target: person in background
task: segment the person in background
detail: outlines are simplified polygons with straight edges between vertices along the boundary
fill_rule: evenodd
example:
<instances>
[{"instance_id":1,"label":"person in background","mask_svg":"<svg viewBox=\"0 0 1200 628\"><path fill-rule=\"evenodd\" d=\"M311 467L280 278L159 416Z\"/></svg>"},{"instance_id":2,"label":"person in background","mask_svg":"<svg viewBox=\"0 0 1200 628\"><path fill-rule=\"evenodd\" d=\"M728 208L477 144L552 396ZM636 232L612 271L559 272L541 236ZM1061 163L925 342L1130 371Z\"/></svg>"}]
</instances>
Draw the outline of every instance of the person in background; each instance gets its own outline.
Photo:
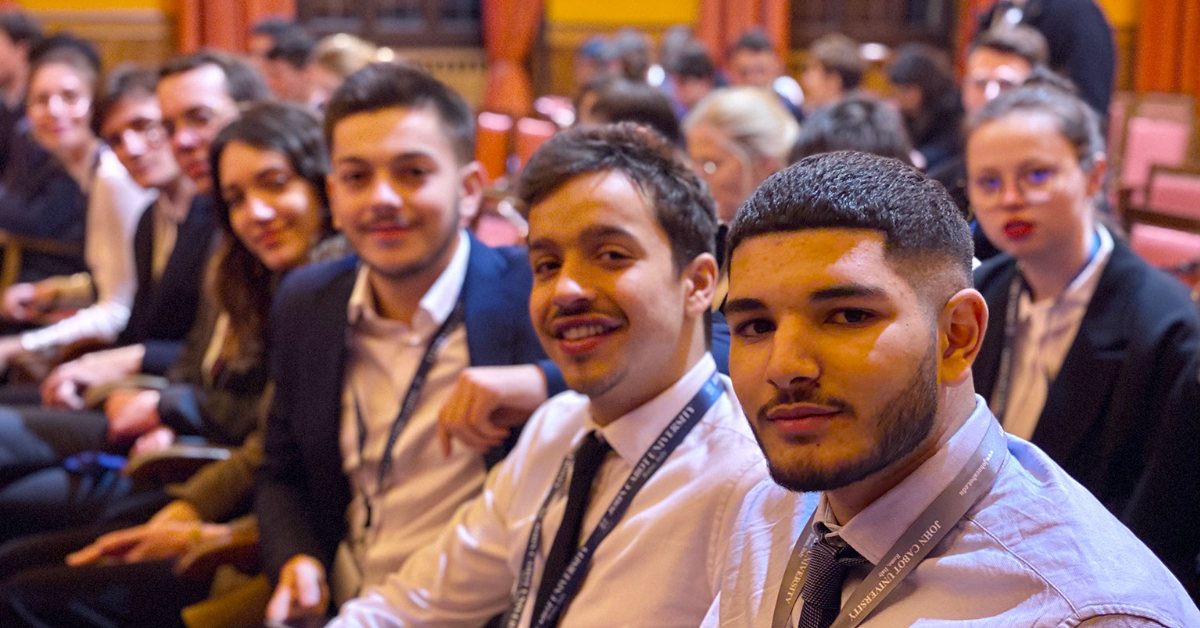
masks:
<instances>
[{"instance_id":1,"label":"person in background","mask_svg":"<svg viewBox=\"0 0 1200 628\"><path fill-rule=\"evenodd\" d=\"M719 223L730 223L742 203L767 177L787 165L789 154L799 134L800 126L771 93L754 87L738 87L717 89L702 100L690 111L683 124L687 140L688 155L698 174L705 179L716 202Z\"/></svg>"},{"instance_id":2,"label":"person in background","mask_svg":"<svg viewBox=\"0 0 1200 628\"><path fill-rule=\"evenodd\" d=\"M323 38L317 42L306 70L306 79L312 87L312 93L308 104L315 110L322 111L331 93L350 75L376 60L378 47L367 41L348 33L337 33Z\"/></svg>"},{"instance_id":3,"label":"person in background","mask_svg":"<svg viewBox=\"0 0 1200 628\"><path fill-rule=\"evenodd\" d=\"M674 88L674 104L677 116L681 119L701 100L716 88L716 68L705 46L699 40L689 40L680 48L670 74L673 78Z\"/></svg>"},{"instance_id":4,"label":"person in background","mask_svg":"<svg viewBox=\"0 0 1200 628\"><path fill-rule=\"evenodd\" d=\"M138 284L128 324L118 337L117 348L91 353L56 367L40 385L44 405L82 409L84 392L90 387L108 384L135 373L162 375L176 362L183 347L183 339L194 323L200 296L203 270L214 248L215 230L209 148L215 135L239 114L239 105L265 99L268 94L262 79L246 62L222 53L206 51L171 59L161 69L156 91L176 162L193 185L178 199L159 196L159 202L141 216L134 239ZM108 398L106 408L113 414L146 412L157 404L156 391L145 390L138 393Z\"/></svg>"},{"instance_id":5,"label":"person in background","mask_svg":"<svg viewBox=\"0 0 1200 628\"><path fill-rule=\"evenodd\" d=\"M93 526L57 535L40 535L24 541L24 555L11 544L0 550L10 575L18 564L26 569L0 586L0 624L7 626L180 625L180 609L207 597L211 578L176 577L171 572L174 564L187 564L204 546L256 535L254 517L243 517L253 492L253 471L262 455L261 419L271 398L266 372L265 332L271 298L282 276L321 253L317 244L333 233L324 193L328 163L319 121L306 109L294 104L265 103L251 107L213 141L212 158L220 226L228 238L210 269L203 309L189 338L189 346L175 371L179 377L165 392L159 409L164 431L222 430L242 444L226 459L209 464L183 484L167 487L173 500L142 524L95 537L110 526ZM151 448L160 446L174 435L148 434Z\"/></svg>"},{"instance_id":6,"label":"person in background","mask_svg":"<svg viewBox=\"0 0 1200 628\"><path fill-rule=\"evenodd\" d=\"M273 18L267 18L255 24L248 35L247 42L247 58L253 67L263 76L267 76L267 55L280 37L288 33L304 29L300 25L288 20Z\"/></svg>"},{"instance_id":7,"label":"person in background","mask_svg":"<svg viewBox=\"0 0 1200 628\"><path fill-rule=\"evenodd\" d=\"M754 87L776 93L780 99L783 106L800 122L803 118L796 92L800 91L794 80L783 74L784 67L771 40L760 27L743 33L730 48L726 60L726 75L730 86L747 87ZM807 87L805 93L799 96L800 100L807 100Z\"/></svg>"},{"instance_id":8,"label":"person in background","mask_svg":"<svg viewBox=\"0 0 1200 628\"><path fill-rule=\"evenodd\" d=\"M804 69L799 80L805 95L803 107L806 114L836 102L858 88L866 69L865 63L859 54L857 42L839 32L818 37L807 49Z\"/></svg>"},{"instance_id":9,"label":"person in background","mask_svg":"<svg viewBox=\"0 0 1200 628\"><path fill-rule=\"evenodd\" d=\"M28 84L30 53L44 37L40 25L26 13L11 9L0 12L0 173L4 169L17 123L25 116L25 90Z\"/></svg>"},{"instance_id":10,"label":"person in background","mask_svg":"<svg viewBox=\"0 0 1200 628\"><path fill-rule=\"evenodd\" d=\"M1115 78L1116 55L1113 30L1102 8L1093 0L1001 0L980 18L980 31L1021 25L1035 29L1043 36L1048 46L1048 64L1051 69L1069 78L1079 88L1081 97L1095 110L1102 120L1106 118Z\"/></svg>"},{"instance_id":11,"label":"person in background","mask_svg":"<svg viewBox=\"0 0 1200 628\"><path fill-rule=\"evenodd\" d=\"M575 90L576 94L580 93L584 87L593 81L611 73L613 61L615 55L612 43L609 39L603 36L595 36L587 41L577 49L573 59L573 73Z\"/></svg>"},{"instance_id":12,"label":"person in background","mask_svg":"<svg viewBox=\"0 0 1200 628\"><path fill-rule=\"evenodd\" d=\"M640 82L647 82L647 74L651 65L651 42L647 34L641 31L628 26L617 31L612 40L613 68L614 73L631 81Z\"/></svg>"},{"instance_id":13,"label":"person in background","mask_svg":"<svg viewBox=\"0 0 1200 628\"><path fill-rule=\"evenodd\" d=\"M902 114L911 141L923 159L922 169L928 172L938 167L962 152L960 130L963 114L958 88L947 53L925 44L907 43L897 49L887 69L887 75L894 88L892 99Z\"/></svg>"},{"instance_id":14,"label":"person in background","mask_svg":"<svg viewBox=\"0 0 1200 628\"><path fill-rule=\"evenodd\" d=\"M992 318L973 373L976 388L1009 433L1037 444L1137 534L1194 591L1198 592L1195 559L1200 550L1200 473L1195 462L1200 455L1196 411L1200 404L1197 357L1200 352L1200 316L1184 285L1143 261L1102 224L1095 201L1103 189L1106 163L1097 114L1081 99L1045 84L1013 90L989 103L970 119L967 134L968 191L981 227L1003 253L982 264L975 273L975 285L986 299Z\"/></svg>"},{"instance_id":15,"label":"person in background","mask_svg":"<svg viewBox=\"0 0 1200 628\"><path fill-rule=\"evenodd\" d=\"M891 105L865 96L855 95L844 99L836 104L822 108L806 119L796 143L789 156L790 163L794 163L812 155L847 150L859 151L900 160L905 164L912 165L912 148L900 112Z\"/></svg>"},{"instance_id":16,"label":"person in background","mask_svg":"<svg viewBox=\"0 0 1200 628\"><path fill-rule=\"evenodd\" d=\"M317 42L303 29L297 27L277 36L271 49L267 52L264 77L269 88L276 98L283 101L308 104L312 98L314 86L310 81L306 69L310 64Z\"/></svg>"},{"instance_id":17,"label":"person in background","mask_svg":"<svg viewBox=\"0 0 1200 628\"><path fill-rule=\"evenodd\" d=\"M93 103L99 78L99 57L93 45L62 33L43 41L34 52L26 94L27 130L16 137L0 193L0 228L10 233L60 243L62 252L27 251L22 254L19 280L26 282L57 277L54 290L45 284L47 294L74 285L75 306L90 301L91 283L86 274L70 279L65 277L88 271L84 251L85 233L96 240L88 260L103 265L107 247L125 241L121 236L122 226L133 220L148 201L144 192L130 177L113 153L99 141L92 128ZM0 353L0 361L5 362L21 347L11 339ZM124 326L124 315L107 323L110 338ZM104 235L111 229L117 230L115 240ZM96 229L95 234L87 234L88 226ZM29 297L33 291L17 289ZM31 140L37 148L24 144ZM20 315L20 307L11 312Z\"/></svg>"},{"instance_id":18,"label":"person in background","mask_svg":"<svg viewBox=\"0 0 1200 628\"><path fill-rule=\"evenodd\" d=\"M685 140L668 98L662 91L642 81L638 82L619 77L612 77L596 88L594 100L579 124L603 124L627 121L646 126L654 130L681 150L684 149Z\"/></svg>"},{"instance_id":19,"label":"person in background","mask_svg":"<svg viewBox=\"0 0 1200 628\"><path fill-rule=\"evenodd\" d=\"M54 349L87 339L111 344L127 324L136 286L133 249L133 233L144 209L152 203L157 192L180 174L169 149L154 91L157 78L149 69L127 66L113 71L102 96L95 103L93 124L102 141L88 196L85 254L90 276L53 277L34 283L19 283L8 288L3 294L3 313L16 320L30 321L58 307L89 302L94 291L96 301L54 325L15 336L0 337L0 363L6 363L21 353ZM131 174L124 164L134 167Z\"/></svg>"},{"instance_id":20,"label":"person in background","mask_svg":"<svg viewBox=\"0 0 1200 628\"><path fill-rule=\"evenodd\" d=\"M1045 67L1048 60L1048 48L1042 35L1031 27L1018 25L1010 27L996 28L979 33L969 46L961 92L961 98L966 118L975 113L991 100L1006 92L1019 87L1038 67ZM960 153L927 171L929 176L943 184L963 213L971 217L972 212L967 194L967 177L965 157ZM987 238L972 218L971 225L975 240L975 254L978 259L985 260L997 254L998 250Z\"/></svg>"}]
</instances>

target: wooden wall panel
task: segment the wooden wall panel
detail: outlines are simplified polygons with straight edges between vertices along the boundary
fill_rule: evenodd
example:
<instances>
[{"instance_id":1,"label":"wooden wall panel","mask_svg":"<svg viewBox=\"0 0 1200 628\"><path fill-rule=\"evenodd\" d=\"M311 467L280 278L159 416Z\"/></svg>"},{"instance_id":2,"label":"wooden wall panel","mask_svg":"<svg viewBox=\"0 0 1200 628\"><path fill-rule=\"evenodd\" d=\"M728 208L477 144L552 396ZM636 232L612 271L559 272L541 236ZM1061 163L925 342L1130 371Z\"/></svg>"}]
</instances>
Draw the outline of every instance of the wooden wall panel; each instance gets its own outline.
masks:
<instances>
[{"instance_id":1,"label":"wooden wall panel","mask_svg":"<svg viewBox=\"0 0 1200 628\"><path fill-rule=\"evenodd\" d=\"M122 62L135 62L151 65L160 64L175 53L173 21L159 9L108 9L95 11L81 10L48 10L26 9L30 14L40 21L48 32L66 30L95 43L99 48L104 66L107 70Z\"/></svg>"}]
</instances>

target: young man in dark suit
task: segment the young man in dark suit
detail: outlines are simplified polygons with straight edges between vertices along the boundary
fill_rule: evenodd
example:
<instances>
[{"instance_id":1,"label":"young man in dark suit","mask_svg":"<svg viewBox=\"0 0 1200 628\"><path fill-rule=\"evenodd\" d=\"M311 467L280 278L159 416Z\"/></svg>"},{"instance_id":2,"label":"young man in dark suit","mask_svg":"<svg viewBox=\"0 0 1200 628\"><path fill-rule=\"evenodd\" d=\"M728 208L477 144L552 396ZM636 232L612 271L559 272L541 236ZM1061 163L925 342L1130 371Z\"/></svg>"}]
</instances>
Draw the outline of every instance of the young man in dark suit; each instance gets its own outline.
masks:
<instances>
[{"instance_id":1,"label":"young man in dark suit","mask_svg":"<svg viewBox=\"0 0 1200 628\"><path fill-rule=\"evenodd\" d=\"M296 270L280 287L271 320L271 370L277 388L268 421L256 500L266 570L278 583L266 615L272 621L327 612L332 585L337 601L355 594L364 585L377 585L413 551L432 540L459 505L481 490L486 468L503 454L503 446L482 456L463 447L446 448L439 436L439 413L456 420L484 415L499 407L527 414L549 395L565 388L559 371L545 359L526 311L532 275L523 250L486 248L460 228L460 216L473 213L482 196L482 178L474 154L474 116L460 96L420 71L392 64L376 64L354 75L330 98L325 121L332 163L328 186L332 217L358 254L358 258ZM505 429L484 421L467 421L482 429L473 445L503 445Z\"/></svg>"}]
</instances>

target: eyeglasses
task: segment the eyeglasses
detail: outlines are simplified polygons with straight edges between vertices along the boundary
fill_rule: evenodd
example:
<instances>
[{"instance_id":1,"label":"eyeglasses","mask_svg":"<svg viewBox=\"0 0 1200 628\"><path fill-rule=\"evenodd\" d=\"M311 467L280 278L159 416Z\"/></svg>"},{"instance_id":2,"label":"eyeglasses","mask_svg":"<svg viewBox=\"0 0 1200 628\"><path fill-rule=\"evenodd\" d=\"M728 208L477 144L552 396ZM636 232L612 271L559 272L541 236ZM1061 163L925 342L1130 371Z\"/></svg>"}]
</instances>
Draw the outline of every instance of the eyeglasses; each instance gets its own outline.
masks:
<instances>
[{"instance_id":1,"label":"eyeglasses","mask_svg":"<svg viewBox=\"0 0 1200 628\"><path fill-rule=\"evenodd\" d=\"M65 91L60 93L40 93L31 95L27 104L28 108L32 110L50 110L56 108L65 113L76 115L86 112L92 104L92 97L85 93L73 91Z\"/></svg>"},{"instance_id":2,"label":"eyeglasses","mask_svg":"<svg viewBox=\"0 0 1200 628\"><path fill-rule=\"evenodd\" d=\"M131 122L123 128L102 138L112 149L117 150L123 148L127 148L132 150L146 146L156 146L161 144L167 137L166 129L161 120L148 118L140 118ZM143 146L132 146L139 143Z\"/></svg>"},{"instance_id":3,"label":"eyeglasses","mask_svg":"<svg viewBox=\"0 0 1200 628\"><path fill-rule=\"evenodd\" d=\"M1038 166L1023 168L1016 172L1015 185L1024 201L1029 204L1037 204L1045 202L1051 197L1057 172L1052 168ZM990 173L970 179L969 184L970 200L978 205L996 205L1002 201L1006 185L1004 177L997 173Z\"/></svg>"}]
</instances>

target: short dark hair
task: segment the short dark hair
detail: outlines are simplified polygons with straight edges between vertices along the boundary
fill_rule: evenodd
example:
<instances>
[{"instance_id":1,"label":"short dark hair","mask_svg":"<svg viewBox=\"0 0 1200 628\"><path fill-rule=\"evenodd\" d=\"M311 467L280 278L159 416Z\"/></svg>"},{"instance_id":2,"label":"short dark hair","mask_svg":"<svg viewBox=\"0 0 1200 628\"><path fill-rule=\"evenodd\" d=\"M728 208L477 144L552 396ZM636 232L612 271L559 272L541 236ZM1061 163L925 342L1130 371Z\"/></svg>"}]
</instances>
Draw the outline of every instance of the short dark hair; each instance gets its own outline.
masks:
<instances>
[{"instance_id":1,"label":"short dark hair","mask_svg":"<svg viewBox=\"0 0 1200 628\"><path fill-rule=\"evenodd\" d=\"M310 62L316 47L316 42L311 35L302 29L297 28L281 33L273 39L274 43L266 55L267 60L283 60L296 69L302 69Z\"/></svg>"},{"instance_id":2,"label":"short dark hair","mask_svg":"<svg viewBox=\"0 0 1200 628\"><path fill-rule=\"evenodd\" d=\"M160 80L211 64L221 70L225 77L228 94L236 103L245 104L266 100L271 96L262 75L245 61L237 57L216 50L204 50L192 54L174 57L165 63L159 73Z\"/></svg>"},{"instance_id":3,"label":"short dark hair","mask_svg":"<svg viewBox=\"0 0 1200 628\"><path fill-rule=\"evenodd\" d=\"M823 36L814 41L808 50L808 55L811 60L819 63L826 72L834 73L839 76L844 90L849 91L858 87L865 72L865 64L858 52L857 42L845 35L840 33L832 33Z\"/></svg>"},{"instance_id":4,"label":"short dark hair","mask_svg":"<svg viewBox=\"0 0 1200 628\"><path fill-rule=\"evenodd\" d=\"M283 34L300 28L296 23L286 20L278 18L267 18L256 23L251 30L251 34L268 36L273 39Z\"/></svg>"},{"instance_id":5,"label":"short dark hair","mask_svg":"<svg viewBox=\"0 0 1200 628\"><path fill-rule=\"evenodd\" d=\"M714 77L715 73L714 63L705 46L699 40L690 40L683 44L678 52L675 64L674 73L682 77L706 79Z\"/></svg>"},{"instance_id":6,"label":"short dark hair","mask_svg":"<svg viewBox=\"0 0 1200 628\"><path fill-rule=\"evenodd\" d=\"M517 186L518 195L527 208L534 206L576 177L592 173L617 172L628 178L653 206L656 220L666 234L671 245L673 261L678 272L702 253L713 253L717 226L715 206L706 186L681 159L672 145L655 132L629 122L616 124L575 127L558 133L539 148L526 165Z\"/></svg>"},{"instance_id":7,"label":"short dark hair","mask_svg":"<svg viewBox=\"0 0 1200 628\"><path fill-rule=\"evenodd\" d=\"M134 64L124 64L112 70L106 78L102 94L94 102L93 129L97 136L101 136L100 129L106 120L120 102L131 97L143 97L154 98L158 77L156 70Z\"/></svg>"},{"instance_id":8,"label":"short dark hair","mask_svg":"<svg viewBox=\"0 0 1200 628\"><path fill-rule=\"evenodd\" d=\"M1049 63L1049 48L1045 37L1037 30L1027 25L999 25L980 32L971 43L968 49L968 53L973 52L981 48L987 48L1001 53L1015 55L1024 59L1030 66L1045 65Z\"/></svg>"},{"instance_id":9,"label":"short dark hair","mask_svg":"<svg viewBox=\"0 0 1200 628\"><path fill-rule=\"evenodd\" d=\"M759 53L768 52L774 54L775 49L770 38L762 28L752 28L741 34L738 38L730 47L728 54L731 58L736 52L745 51Z\"/></svg>"},{"instance_id":10,"label":"short dark hair","mask_svg":"<svg viewBox=\"0 0 1200 628\"><path fill-rule=\"evenodd\" d=\"M837 151L852 150L898 159L908 165L912 165L911 158L912 147L899 112L892 106L864 96L851 96L839 102L819 109L806 118L797 141L790 155L790 161L794 163L812 155Z\"/></svg>"},{"instance_id":11,"label":"short dark hair","mask_svg":"<svg viewBox=\"0 0 1200 628\"><path fill-rule=\"evenodd\" d=\"M730 258L743 241L757 236L814 229L865 229L884 233L888 259L907 263L902 266L911 271L906 277L919 292L929 283L911 275L950 268L958 289L971 286L972 277L973 239L968 225L942 185L898 160L852 151L841 151L811 156L768 178L747 200L733 221L728 240ZM929 264L932 259L942 263Z\"/></svg>"},{"instance_id":12,"label":"short dark hair","mask_svg":"<svg viewBox=\"0 0 1200 628\"><path fill-rule=\"evenodd\" d=\"M1058 87L1052 82L1041 79L1005 93L988 103L967 120L967 138L984 124L1012 115L1044 115L1052 120L1061 134L1074 148L1081 167L1090 171L1094 164L1094 156L1105 153L1105 144L1100 128L1099 116L1088 104L1077 96Z\"/></svg>"},{"instance_id":13,"label":"short dark hair","mask_svg":"<svg viewBox=\"0 0 1200 628\"><path fill-rule=\"evenodd\" d=\"M614 57L619 63L621 75L630 80L645 82L650 65L650 45L646 34L634 28L627 27L619 30L612 40L612 48Z\"/></svg>"},{"instance_id":14,"label":"short dark hair","mask_svg":"<svg viewBox=\"0 0 1200 628\"><path fill-rule=\"evenodd\" d=\"M101 64L99 54L95 46L89 42L66 33L59 33L43 39L30 51L30 67L29 76L30 80L42 66L54 63L61 63L72 67L88 80L93 96L98 87Z\"/></svg>"},{"instance_id":15,"label":"short dark hair","mask_svg":"<svg viewBox=\"0 0 1200 628\"><path fill-rule=\"evenodd\" d=\"M921 91L923 107L932 108L947 98L956 94L959 90L948 55L943 51L927 44L912 42L899 46L887 70L888 79L895 85L915 86Z\"/></svg>"},{"instance_id":16,"label":"short dark hair","mask_svg":"<svg viewBox=\"0 0 1200 628\"><path fill-rule=\"evenodd\" d=\"M0 11L0 28L14 44L27 44L31 49L39 43L43 37L43 31L37 21L24 12L12 10Z\"/></svg>"},{"instance_id":17,"label":"short dark hair","mask_svg":"<svg viewBox=\"0 0 1200 628\"><path fill-rule=\"evenodd\" d=\"M460 162L466 164L474 160L475 148L475 116L461 95L422 70L401 63L380 62L371 64L349 76L332 94L325 110L324 132L326 140L332 151L334 129L338 122L352 115L395 107L410 108L430 107L436 112Z\"/></svg>"},{"instance_id":18,"label":"short dark hair","mask_svg":"<svg viewBox=\"0 0 1200 628\"><path fill-rule=\"evenodd\" d=\"M668 140L677 147L682 148L686 145L680 125L670 101L662 91L642 81L635 81L617 77L604 82L596 91L596 100L591 110L591 114L598 122L611 123L630 121L650 127Z\"/></svg>"}]
</instances>

